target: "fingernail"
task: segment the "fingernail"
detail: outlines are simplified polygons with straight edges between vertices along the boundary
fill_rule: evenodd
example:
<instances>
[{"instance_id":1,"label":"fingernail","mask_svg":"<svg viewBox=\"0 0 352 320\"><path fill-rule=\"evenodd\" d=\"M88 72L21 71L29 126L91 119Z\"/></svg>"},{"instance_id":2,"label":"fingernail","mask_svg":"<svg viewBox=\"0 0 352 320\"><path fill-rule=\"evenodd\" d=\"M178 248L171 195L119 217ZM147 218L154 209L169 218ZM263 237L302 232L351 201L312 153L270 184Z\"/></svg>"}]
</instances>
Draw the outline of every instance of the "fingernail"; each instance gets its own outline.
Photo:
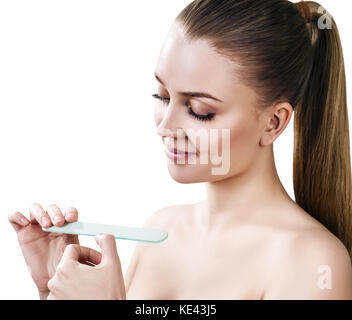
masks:
<instances>
[{"instance_id":1,"label":"fingernail","mask_svg":"<svg viewBox=\"0 0 352 320\"><path fill-rule=\"evenodd\" d=\"M50 221L48 217L44 216L43 215L40 219L41 224L42 226L46 226L46 225L50 224Z\"/></svg>"},{"instance_id":2,"label":"fingernail","mask_svg":"<svg viewBox=\"0 0 352 320\"><path fill-rule=\"evenodd\" d=\"M99 245L100 242L100 239L102 234L100 233L96 235L95 238Z\"/></svg>"},{"instance_id":3,"label":"fingernail","mask_svg":"<svg viewBox=\"0 0 352 320\"><path fill-rule=\"evenodd\" d=\"M54 224L55 223L56 223L60 221L61 219L59 215L57 215L53 217Z\"/></svg>"},{"instance_id":4,"label":"fingernail","mask_svg":"<svg viewBox=\"0 0 352 320\"><path fill-rule=\"evenodd\" d=\"M72 212L68 212L66 216L68 218L74 218L75 216L76 215Z\"/></svg>"},{"instance_id":5,"label":"fingernail","mask_svg":"<svg viewBox=\"0 0 352 320\"><path fill-rule=\"evenodd\" d=\"M26 226L29 222L28 220L24 218L20 218L20 222L22 226Z\"/></svg>"}]
</instances>

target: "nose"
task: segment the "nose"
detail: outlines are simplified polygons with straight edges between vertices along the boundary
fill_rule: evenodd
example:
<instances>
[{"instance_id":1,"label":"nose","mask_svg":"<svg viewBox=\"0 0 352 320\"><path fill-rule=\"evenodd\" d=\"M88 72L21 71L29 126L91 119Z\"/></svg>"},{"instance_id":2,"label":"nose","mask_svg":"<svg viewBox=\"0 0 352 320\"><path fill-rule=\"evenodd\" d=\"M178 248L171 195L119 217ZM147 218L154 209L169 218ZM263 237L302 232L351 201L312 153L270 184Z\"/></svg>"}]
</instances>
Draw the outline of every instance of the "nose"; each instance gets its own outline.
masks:
<instances>
[{"instance_id":1,"label":"nose","mask_svg":"<svg viewBox=\"0 0 352 320\"><path fill-rule=\"evenodd\" d=\"M161 137L165 137L180 138L185 137L185 133L183 128L182 127L182 123L181 114L180 109L179 111L180 106L170 103L163 113L162 118L157 128L157 132Z\"/></svg>"}]
</instances>

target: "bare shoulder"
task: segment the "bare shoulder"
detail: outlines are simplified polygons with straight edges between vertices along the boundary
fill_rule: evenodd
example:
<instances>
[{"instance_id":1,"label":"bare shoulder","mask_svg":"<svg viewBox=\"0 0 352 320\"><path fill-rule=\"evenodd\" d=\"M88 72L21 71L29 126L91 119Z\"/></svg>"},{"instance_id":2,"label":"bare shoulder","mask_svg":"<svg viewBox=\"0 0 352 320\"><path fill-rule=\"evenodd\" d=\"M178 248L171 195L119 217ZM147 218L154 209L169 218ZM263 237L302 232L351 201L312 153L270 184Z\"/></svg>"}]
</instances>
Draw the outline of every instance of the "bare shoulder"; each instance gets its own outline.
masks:
<instances>
[{"instance_id":1,"label":"bare shoulder","mask_svg":"<svg viewBox=\"0 0 352 320\"><path fill-rule=\"evenodd\" d=\"M175 227L179 222L186 223L183 219L189 217L188 213L193 209L194 204L186 204L182 205L173 205L161 208L156 211L145 220L144 227L147 228L156 228Z\"/></svg>"},{"instance_id":2,"label":"bare shoulder","mask_svg":"<svg viewBox=\"0 0 352 320\"><path fill-rule=\"evenodd\" d=\"M289 236L282 241L280 254L276 256L274 277L266 290L265 299L352 299L352 268L351 259L348 251L342 242L332 233L317 221L311 218L304 218L297 228L292 229Z\"/></svg>"},{"instance_id":3,"label":"bare shoulder","mask_svg":"<svg viewBox=\"0 0 352 320\"><path fill-rule=\"evenodd\" d=\"M137 242L125 275L125 284L128 297L130 297L129 290L139 264L144 258L150 259L155 261L162 256L163 252L170 246L170 239L175 238L169 236L167 240L160 243L154 243L152 244L144 242ZM146 219L143 225L144 228L151 228L167 230L169 234L174 231L176 227L185 221L181 218L180 220L180 215L187 217L186 213L192 209L193 205L174 205L172 206L168 206L157 210Z\"/></svg>"}]
</instances>

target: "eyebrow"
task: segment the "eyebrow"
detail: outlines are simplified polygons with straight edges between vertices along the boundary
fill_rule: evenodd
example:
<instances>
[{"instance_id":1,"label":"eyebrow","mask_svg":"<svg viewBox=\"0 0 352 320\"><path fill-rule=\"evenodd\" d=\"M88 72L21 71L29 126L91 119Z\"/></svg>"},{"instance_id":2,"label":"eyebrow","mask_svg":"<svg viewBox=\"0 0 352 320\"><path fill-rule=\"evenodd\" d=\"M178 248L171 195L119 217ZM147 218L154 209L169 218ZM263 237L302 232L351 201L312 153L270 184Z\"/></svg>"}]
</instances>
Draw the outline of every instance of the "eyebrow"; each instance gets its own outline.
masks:
<instances>
[{"instance_id":1,"label":"eyebrow","mask_svg":"<svg viewBox=\"0 0 352 320\"><path fill-rule=\"evenodd\" d=\"M194 97L207 98L215 100L220 102L224 102L223 101L207 93L203 92L180 92L178 93L184 96ZM165 86L165 85L162 79L155 73L154 75L158 82Z\"/></svg>"}]
</instances>

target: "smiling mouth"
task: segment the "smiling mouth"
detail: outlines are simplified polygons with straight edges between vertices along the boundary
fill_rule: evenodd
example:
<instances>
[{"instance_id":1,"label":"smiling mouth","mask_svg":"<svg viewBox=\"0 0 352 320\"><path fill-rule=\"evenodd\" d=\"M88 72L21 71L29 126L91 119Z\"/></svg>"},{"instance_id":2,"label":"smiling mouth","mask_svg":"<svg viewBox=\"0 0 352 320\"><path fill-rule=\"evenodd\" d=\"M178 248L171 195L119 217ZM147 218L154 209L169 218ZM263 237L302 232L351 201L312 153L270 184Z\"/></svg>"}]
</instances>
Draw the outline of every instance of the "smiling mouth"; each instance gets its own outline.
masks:
<instances>
[{"instance_id":1,"label":"smiling mouth","mask_svg":"<svg viewBox=\"0 0 352 320\"><path fill-rule=\"evenodd\" d=\"M189 159L191 157L197 157L197 153L195 152L190 152L182 150L175 148L166 147L165 150L167 157L175 161L177 161L181 160L181 161Z\"/></svg>"},{"instance_id":2,"label":"smiling mouth","mask_svg":"<svg viewBox=\"0 0 352 320\"><path fill-rule=\"evenodd\" d=\"M167 150L171 153L172 153L176 155L196 155L196 152L191 152L180 150L179 150L176 148L167 148Z\"/></svg>"},{"instance_id":3,"label":"smiling mouth","mask_svg":"<svg viewBox=\"0 0 352 320\"><path fill-rule=\"evenodd\" d=\"M172 153L176 155L195 155L198 153L196 152L192 152L176 149L178 148L171 148L168 146L166 146L167 151L170 153Z\"/></svg>"}]
</instances>

